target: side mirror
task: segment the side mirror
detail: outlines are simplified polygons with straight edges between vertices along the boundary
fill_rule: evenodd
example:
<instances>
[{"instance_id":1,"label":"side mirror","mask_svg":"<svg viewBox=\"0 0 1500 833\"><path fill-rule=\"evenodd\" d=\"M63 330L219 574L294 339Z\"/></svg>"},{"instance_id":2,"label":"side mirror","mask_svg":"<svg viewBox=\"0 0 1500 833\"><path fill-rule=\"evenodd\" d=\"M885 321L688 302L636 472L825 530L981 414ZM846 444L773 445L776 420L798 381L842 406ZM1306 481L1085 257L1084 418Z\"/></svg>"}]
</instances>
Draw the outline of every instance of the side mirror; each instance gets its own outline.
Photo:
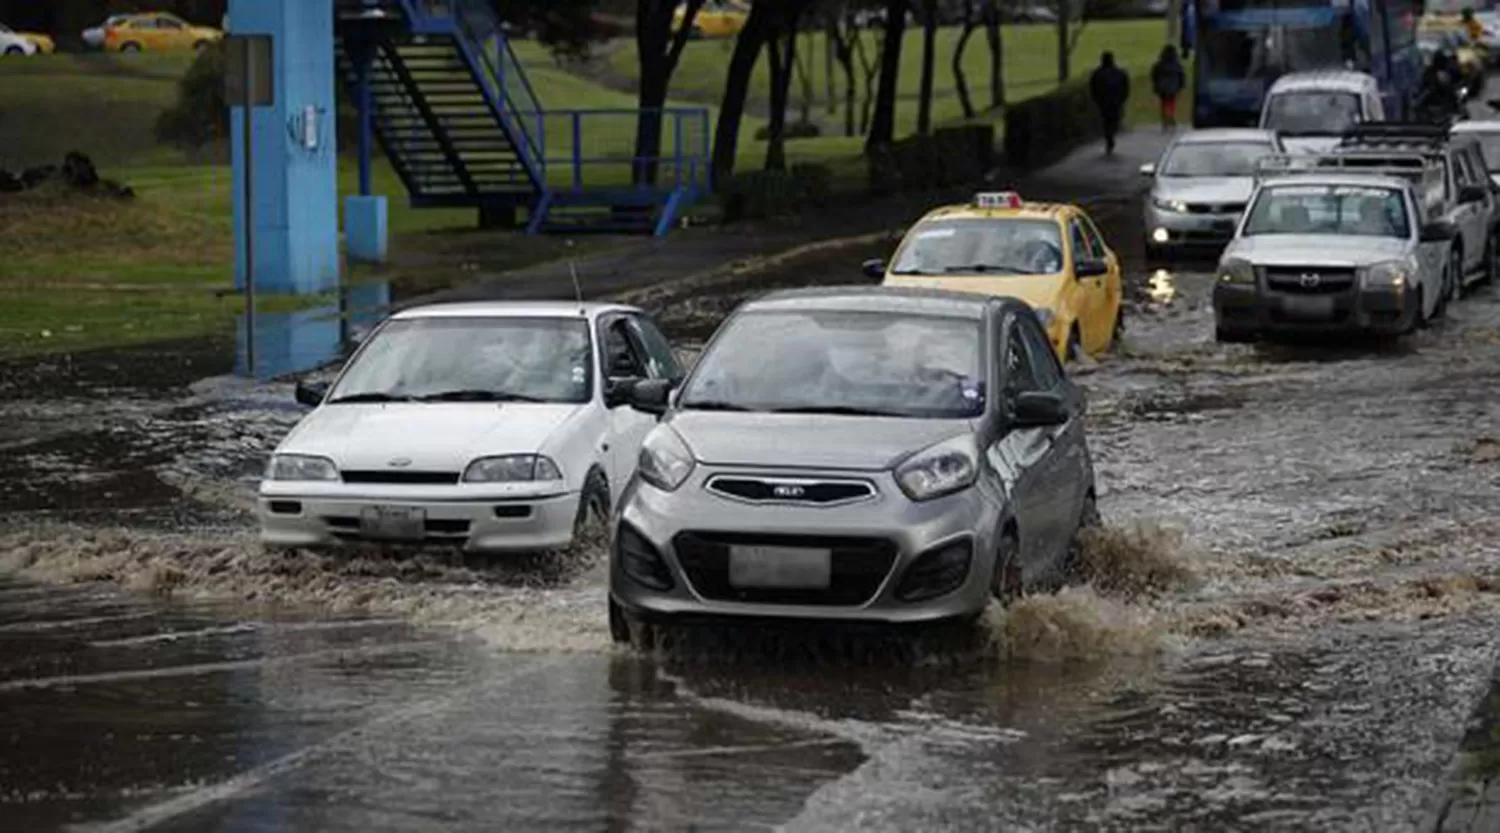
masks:
<instances>
[{"instance_id":1,"label":"side mirror","mask_svg":"<svg viewBox=\"0 0 1500 833\"><path fill-rule=\"evenodd\" d=\"M675 380L665 379L646 379L630 385L626 394L626 400L631 407L644 413L662 415L667 411L671 392L676 384Z\"/></svg>"},{"instance_id":2,"label":"side mirror","mask_svg":"<svg viewBox=\"0 0 1500 833\"><path fill-rule=\"evenodd\" d=\"M862 267L863 274L867 277L877 279L884 279L886 269L884 261L879 259L871 259L863 262Z\"/></svg>"},{"instance_id":3,"label":"side mirror","mask_svg":"<svg viewBox=\"0 0 1500 833\"><path fill-rule=\"evenodd\" d=\"M316 408L322 404L329 390L329 385L325 383L309 383L298 381L295 386L294 395L297 402L303 405Z\"/></svg>"},{"instance_id":4,"label":"side mirror","mask_svg":"<svg viewBox=\"0 0 1500 833\"><path fill-rule=\"evenodd\" d=\"M1096 277L1105 275L1108 271L1108 264L1103 260L1080 260L1075 265L1075 275L1080 278L1089 277Z\"/></svg>"},{"instance_id":5,"label":"side mirror","mask_svg":"<svg viewBox=\"0 0 1500 833\"><path fill-rule=\"evenodd\" d=\"M1470 203L1483 201L1487 195L1487 189L1479 185L1465 185L1460 189L1459 196L1460 203Z\"/></svg>"},{"instance_id":6,"label":"side mirror","mask_svg":"<svg viewBox=\"0 0 1500 833\"><path fill-rule=\"evenodd\" d=\"M1420 237L1420 242L1447 242L1458 236L1458 228L1452 223L1445 220L1439 220L1427 224L1422 227Z\"/></svg>"},{"instance_id":7,"label":"side mirror","mask_svg":"<svg viewBox=\"0 0 1500 833\"><path fill-rule=\"evenodd\" d=\"M630 403L631 392L640 379L628 378L607 378L602 392L604 404L609 409L614 409Z\"/></svg>"},{"instance_id":8,"label":"side mirror","mask_svg":"<svg viewBox=\"0 0 1500 833\"><path fill-rule=\"evenodd\" d=\"M1018 395L1014 401L1014 408L1012 426L1020 428L1047 427L1065 424L1070 416L1063 398L1059 394L1048 392L1026 392Z\"/></svg>"},{"instance_id":9,"label":"side mirror","mask_svg":"<svg viewBox=\"0 0 1500 833\"><path fill-rule=\"evenodd\" d=\"M1139 169L1140 174L1145 177L1154 177L1156 173L1156 164L1147 162L1141 165Z\"/></svg>"}]
</instances>

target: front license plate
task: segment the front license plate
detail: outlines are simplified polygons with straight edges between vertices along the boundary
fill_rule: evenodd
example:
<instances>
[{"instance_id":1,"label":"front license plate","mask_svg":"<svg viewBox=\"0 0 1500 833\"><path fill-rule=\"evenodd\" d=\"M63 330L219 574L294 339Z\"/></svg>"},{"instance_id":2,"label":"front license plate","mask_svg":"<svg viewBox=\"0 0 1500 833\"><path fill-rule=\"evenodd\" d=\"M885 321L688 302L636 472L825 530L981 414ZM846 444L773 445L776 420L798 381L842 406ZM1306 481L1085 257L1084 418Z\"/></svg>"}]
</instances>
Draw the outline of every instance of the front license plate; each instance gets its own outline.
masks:
<instances>
[{"instance_id":1,"label":"front license plate","mask_svg":"<svg viewBox=\"0 0 1500 833\"><path fill-rule=\"evenodd\" d=\"M1330 297L1302 297L1294 296L1283 298L1283 309L1287 314L1304 318L1326 318L1332 315L1334 299Z\"/></svg>"},{"instance_id":2,"label":"front license plate","mask_svg":"<svg viewBox=\"0 0 1500 833\"><path fill-rule=\"evenodd\" d=\"M824 549L793 548L769 546L731 546L729 552L729 581L732 587L743 588L827 589L831 581L831 551Z\"/></svg>"},{"instance_id":3,"label":"front license plate","mask_svg":"<svg viewBox=\"0 0 1500 833\"><path fill-rule=\"evenodd\" d=\"M421 509L391 506L371 506L361 509L361 533L366 537L387 540L421 540L425 534L425 511Z\"/></svg>"}]
</instances>

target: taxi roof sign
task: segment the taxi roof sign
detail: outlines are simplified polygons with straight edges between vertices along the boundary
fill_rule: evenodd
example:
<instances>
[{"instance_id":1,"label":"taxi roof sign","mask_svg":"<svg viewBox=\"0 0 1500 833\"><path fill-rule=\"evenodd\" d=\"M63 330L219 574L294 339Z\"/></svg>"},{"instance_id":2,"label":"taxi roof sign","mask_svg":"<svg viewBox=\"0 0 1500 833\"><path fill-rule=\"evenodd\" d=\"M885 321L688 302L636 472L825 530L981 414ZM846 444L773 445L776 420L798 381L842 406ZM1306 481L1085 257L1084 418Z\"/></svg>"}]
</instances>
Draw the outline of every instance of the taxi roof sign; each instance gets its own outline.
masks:
<instances>
[{"instance_id":1,"label":"taxi roof sign","mask_svg":"<svg viewBox=\"0 0 1500 833\"><path fill-rule=\"evenodd\" d=\"M1008 191L1006 192L983 192L976 194L975 203L978 208L990 209L997 208L1020 208L1022 204L1021 196L1016 192Z\"/></svg>"}]
</instances>

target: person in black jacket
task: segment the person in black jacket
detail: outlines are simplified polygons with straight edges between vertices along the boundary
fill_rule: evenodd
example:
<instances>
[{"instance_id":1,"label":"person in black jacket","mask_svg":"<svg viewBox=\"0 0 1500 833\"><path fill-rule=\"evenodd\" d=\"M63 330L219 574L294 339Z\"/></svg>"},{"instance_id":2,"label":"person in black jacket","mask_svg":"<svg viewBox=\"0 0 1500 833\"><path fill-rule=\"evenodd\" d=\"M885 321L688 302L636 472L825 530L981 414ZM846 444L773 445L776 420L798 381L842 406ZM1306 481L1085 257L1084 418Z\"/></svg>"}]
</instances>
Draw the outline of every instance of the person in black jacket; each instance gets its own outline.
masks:
<instances>
[{"instance_id":1,"label":"person in black jacket","mask_svg":"<svg viewBox=\"0 0 1500 833\"><path fill-rule=\"evenodd\" d=\"M1185 71L1178 57L1175 47L1169 44L1163 47L1159 59L1152 67L1151 74L1153 88L1160 101L1162 126L1164 132L1176 127L1176 99L1185 85Z\"/></svg>"},{"instance_id":2,"label":"person in black jacket","mask_svg":"<svg viewBox=\"0 0 1500 833\"><path fill-rule=\"evenodd\" d=\"M1130 81L1128 75L1116 65L1114 55L1111 51L1104 51L1101 56L1100 64L1090 77L1090 94L1101 115L1107 154L1113 155L1115 145L1115 137L1120 127L1124 106L1129 96Z\"/></svg>"}]
</instances>

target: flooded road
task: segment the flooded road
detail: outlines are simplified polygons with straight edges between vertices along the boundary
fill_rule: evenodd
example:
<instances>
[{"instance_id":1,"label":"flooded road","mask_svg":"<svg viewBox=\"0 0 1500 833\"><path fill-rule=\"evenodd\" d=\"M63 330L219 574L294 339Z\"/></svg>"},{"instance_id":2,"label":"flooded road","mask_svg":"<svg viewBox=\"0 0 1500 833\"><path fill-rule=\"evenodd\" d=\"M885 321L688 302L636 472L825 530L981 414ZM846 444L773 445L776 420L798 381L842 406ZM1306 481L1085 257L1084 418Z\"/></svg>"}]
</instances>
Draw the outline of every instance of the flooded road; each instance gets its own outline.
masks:
<instances>
[{"instance_id":1,"label":"flooded road","mask_svg":"<svg viewBox=\"0 0 1500 833\"><path fill-rule=\"evenodd\" d=\"M1130 326L1123 348L1075 369L1091 396L1090 434L1109 532L1090 548L1091 584L991 612L971 639L917 646L819 632L669 638L650 653L609 646L602 553L572 563L548 555L491 562L439 553L262 554L245 512L265 453L300 415L287 384L254 385L214 376L183 391L112 391L82 381L0 403L0 830L402 830L1398 830L1431 830L1466 759L1458 753L1495 671L1500 591L1500 296L1486 288L1452 309L1449 319L1399 345L1218 346L1212 342L1211 275L1193 264L1159 270L1139 264L1131 200L1097 205L1100 223L1133 263ZM770 274L651 295L675 337L692 340L748 290L852 276L863 251L813 253Z\"/></svg>"}]
</instances>

